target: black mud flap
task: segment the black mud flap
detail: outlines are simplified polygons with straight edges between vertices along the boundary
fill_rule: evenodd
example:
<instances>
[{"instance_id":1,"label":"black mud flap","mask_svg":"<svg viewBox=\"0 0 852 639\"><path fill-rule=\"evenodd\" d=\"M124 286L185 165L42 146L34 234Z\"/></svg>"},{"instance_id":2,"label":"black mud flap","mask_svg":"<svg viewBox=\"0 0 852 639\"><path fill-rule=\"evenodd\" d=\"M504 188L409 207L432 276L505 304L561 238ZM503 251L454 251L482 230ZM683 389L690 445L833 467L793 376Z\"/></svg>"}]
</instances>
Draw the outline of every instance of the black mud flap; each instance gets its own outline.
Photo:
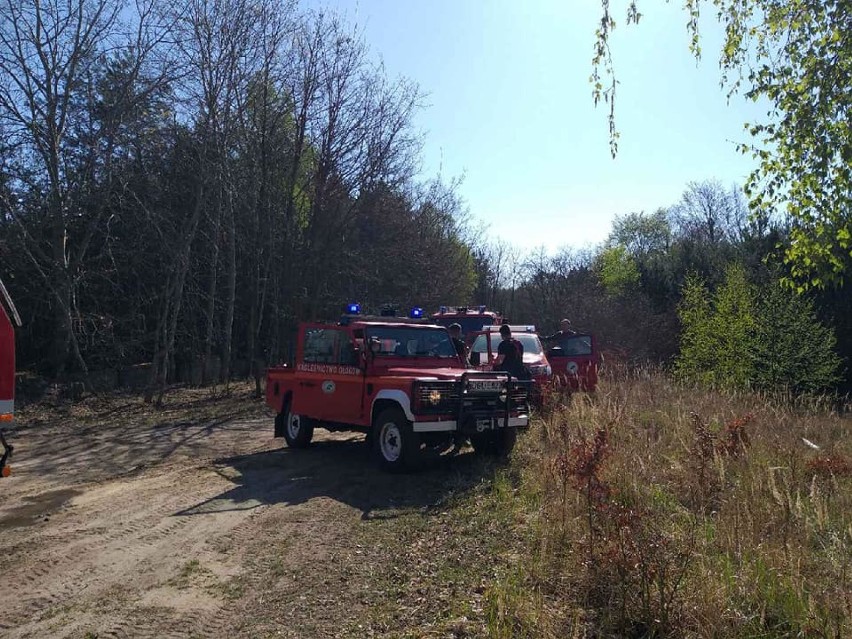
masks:
<instances>
[{"instance_id":1,"label":"black mud flap","mask_svg":"<svg viewBox=\"0 0 852 639\"><path fill-rule=\"evenodd\" d=\"M285 436L287 413L289 404L292 400L292 393L287 393L287 395L282 399L280 412L276 416L274 422L274 438L280 438Z\"/></svg>"},{"instance_id":2,"label":"black mud flap","mask_svg":"<svg viewBox=\"0 0 852 639\"><path fill-rule=\"evenodd\" d=\"M277 438L284 437L286 427L286 423L287 413L282 411L275 417L274 424L274 437Z\"/></svg>"}]
</instances>

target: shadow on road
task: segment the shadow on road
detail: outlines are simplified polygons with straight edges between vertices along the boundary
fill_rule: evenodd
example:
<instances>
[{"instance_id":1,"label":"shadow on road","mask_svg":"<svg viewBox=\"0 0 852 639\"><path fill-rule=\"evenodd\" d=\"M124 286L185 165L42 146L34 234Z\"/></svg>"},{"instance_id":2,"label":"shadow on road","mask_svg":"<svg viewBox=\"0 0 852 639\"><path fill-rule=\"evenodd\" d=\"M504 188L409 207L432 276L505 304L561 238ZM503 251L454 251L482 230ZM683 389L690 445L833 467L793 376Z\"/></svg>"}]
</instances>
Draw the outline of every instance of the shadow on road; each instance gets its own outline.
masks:
<instances>
[{"instance_id":1,"label":"shadow on road","mask_svg":"<svg viewBox=\"0 0 852 639\"><path fill-rule=\"evenodd\" d=\"M238 510L249 510L259 506L276 504L297 505L315 498L328 497L362 511L362 519L382 519L395 517L403 511L437 509L452 496L464 493L494 473L496 461L477 457L471 453L443 457L432 461L420 472L403 475L391 475L380 470L369 456L366 444L360 435L346 440L314 442L309 448L300 450L287 448L221 459L216 462L217 473L235 483L234 487L216 496L175 514L181 516Z\"/></svg>"},{"instance_id":2,"label":"shadow on road","mask_svg":"<svg viewBox=\"0 0 852 639\"><path fill-rule=\"evenodd\" d=\"M214 449L216 435L234 436L242 432L248 434L258 431L255 423L239 420L241 413L230 413L205 421L164 421L148 426L131 425L125 426L120 422L90 427L74 427L63 432L49 429L27 431L27 437L20 440L21 445L16 453L21 462L16 464L18 474L43 477L65 478L68 483L80 483L115 478L162 462L179 452L189 456L205 454Z\"/></svg>"}]
</instances>

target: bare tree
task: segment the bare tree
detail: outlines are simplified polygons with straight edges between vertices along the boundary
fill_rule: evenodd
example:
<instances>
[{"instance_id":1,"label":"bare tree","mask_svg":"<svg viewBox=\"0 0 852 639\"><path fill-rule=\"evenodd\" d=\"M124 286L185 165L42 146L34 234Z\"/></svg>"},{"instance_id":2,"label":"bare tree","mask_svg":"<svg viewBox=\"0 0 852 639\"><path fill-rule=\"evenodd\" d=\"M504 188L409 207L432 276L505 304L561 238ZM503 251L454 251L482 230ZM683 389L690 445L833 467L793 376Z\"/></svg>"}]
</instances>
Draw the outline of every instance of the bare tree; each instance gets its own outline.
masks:
<instances>
[{"instance_id":1,"label":"bare tree","mask_svg":"<svg viewBox=\"0 0 852 639\"><path fill-rule=\"evenodd\" d=\"M154 71L150 65L167 29L156 17L151 2L137 2L129 25L120 23L121 4L107 0L76 0L60 3L5 0L0 16L0 122L17 151L17 161L9 167L11 188L0 204L17 223L25 236L25 251L53 298L53 367L56 374L63 373L71 353L79 368L87 371L73 327L76 308L75 285L94 234L102 220L109 195L102 196L94 206L81 206L81 196L102 189L110 190L115 150L125 116L164 79L164 68ZM104 71L104 61L122 60L123 77L110 102L98 93L97 85ZM28 216L14 192L27 193L35 204ZM95 124L92 118L98 106L103 111ZM36 227L45 229L45 238Z\"/></svg>"},{"instance_id":2,"label":"bare tree","mask_svg":"<svg viewBox=\"0 0 852 639\"><path fill-rule=\"evenodd\" d=\"M285 232L279 216L280 184L290 158L289 129L287 125L292 115L291 104L277 88L281 86L288 70L290 59L284 48L286 38L293 33L292 5L269 0L261 4L256 36L258 68L252 73L245 94L239 96L238 115L240 122L240 153L247 163L247 183L254 196L247 214L244 218L248 246L244 247L248 260L248 304L249 314L245 336L250 375L255 379L255 396L261 395L261 370L258 348L269 298L270 284L277 289L276 273L281 254L275 250Z\"/></svg>"},{"instance_id":3,"label":"bare tree","mask_svg":"<svg viewBox=\"0 0 852 639\"><path fill-rule=\"evenodd\" d=\"M742 198L738 196L737 188L726 190L719 181L709 180L701 182L690 182L680 201L672 210L674 220L681 235L713 244L723 241L735 240L738 230L747 220L747 210L744 206Z\"/></svg>"},{"instance_id":4,"label":"bare tree","mask_svg":"<svg viewBox=\"0 0 852 639\"><path fill-rule=\"evenodd\" d=\"M521 252L519 248L505 240L498 238L483 244L473 251L478 264L478 274L479 280L476 292L477 297L475 301L485 304L489 307L503 311L511 315L514 304L515 292L522 278Z\"/></svg>"}]
</instances>

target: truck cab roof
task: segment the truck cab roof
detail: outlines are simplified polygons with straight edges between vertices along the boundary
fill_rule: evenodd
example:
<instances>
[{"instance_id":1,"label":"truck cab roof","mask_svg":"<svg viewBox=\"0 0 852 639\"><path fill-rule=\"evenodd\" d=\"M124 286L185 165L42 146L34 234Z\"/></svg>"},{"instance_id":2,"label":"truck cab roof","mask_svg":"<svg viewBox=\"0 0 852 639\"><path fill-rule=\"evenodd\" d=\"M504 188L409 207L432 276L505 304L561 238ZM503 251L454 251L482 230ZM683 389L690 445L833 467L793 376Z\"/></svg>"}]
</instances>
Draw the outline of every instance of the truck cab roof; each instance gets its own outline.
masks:
<instances>
[{"instance_id":1,"label":"truck cab roof","mask_svg":"<svg viewBox=\"0 0 852 639\"><path fill-rule=\"evenodd\" d=\"M337 325L342 326L351 326L384 325L388 326L399 325L418 325L435 327L439 326L433 322L425 318L417 319L403 317L385 316L359 315L347 315L342 316Z\"/></svg>"}]
</instances>

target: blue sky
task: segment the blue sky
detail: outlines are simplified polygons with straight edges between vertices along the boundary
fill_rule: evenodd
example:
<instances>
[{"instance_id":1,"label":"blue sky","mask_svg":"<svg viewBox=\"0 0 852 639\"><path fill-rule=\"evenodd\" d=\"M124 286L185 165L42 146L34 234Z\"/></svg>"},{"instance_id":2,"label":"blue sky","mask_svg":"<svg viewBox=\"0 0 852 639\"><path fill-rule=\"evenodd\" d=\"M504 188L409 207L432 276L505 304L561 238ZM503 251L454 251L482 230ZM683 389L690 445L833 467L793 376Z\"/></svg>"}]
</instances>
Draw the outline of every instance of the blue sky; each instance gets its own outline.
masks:
<instances>
[{"instance_id":1,"label":"blue sky","mask_svg":"<svg viewBox=\"0 0 852 639\"><path fill-rule=\"evenodd\" d=\"M306 6L336 8L363 27L371 50L382 58L390 75L404 75L416 81L428 95L428 107L417 115L416 126L425 133L422 175L465 176L460 189L473 217L487 224L491 235L506 238L524 249L584 246L604 240L614 216L674 204L689 180L719 179L726 185L743 182L754 162L736 151L735 144L746 139L743 123L761 116L756 106L738 98L729 103L719 83L718 56L721 32L708 15L702 22L704 58L698 65L690 55L682 3L640 2L644 15L638 27L623 24L627 0L611 1L618 24L612 42L618 77L617 124L621 133L618 158L610 158L606 107L593 105L589 80L595 28L600 16L600 0L312 0Z\"/></svg>"}]
</instances>

